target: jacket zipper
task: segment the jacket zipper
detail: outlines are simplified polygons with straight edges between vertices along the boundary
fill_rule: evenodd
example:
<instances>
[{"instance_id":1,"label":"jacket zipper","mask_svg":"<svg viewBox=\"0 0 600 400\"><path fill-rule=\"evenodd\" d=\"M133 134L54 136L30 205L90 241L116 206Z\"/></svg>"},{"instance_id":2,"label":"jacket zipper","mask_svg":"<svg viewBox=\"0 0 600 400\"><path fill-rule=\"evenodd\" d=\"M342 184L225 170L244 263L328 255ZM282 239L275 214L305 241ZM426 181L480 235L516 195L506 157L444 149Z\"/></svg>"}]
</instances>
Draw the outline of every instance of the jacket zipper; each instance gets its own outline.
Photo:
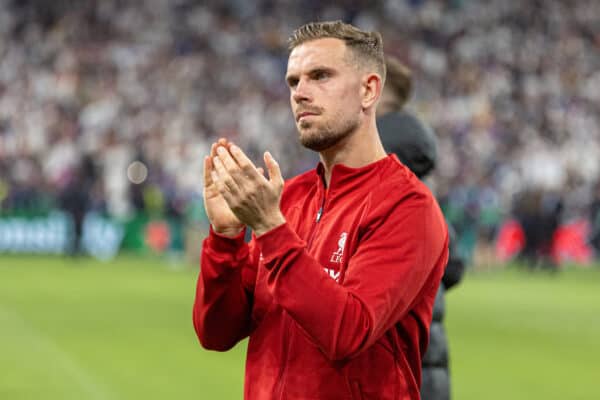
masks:
<instances>
[{"instance_id":1,"label":"jacket zipper","mask_svg":"<svg viewBox=\"0 0 600 400\"><path fill-rule=\"evenodd\" d=\"M281 399L283 398L284 390L284 379L287 369L287 361L289 349L291 345L292 336L291 333L293 332L288 332L289 328L289 321L287 316L284 321L284 332L287 334L284 336L288 338L288 342L287 346L284 346L283 351L282 358L284 361L279 377L277 385L278 385L278 398ZM316 229L322 217L325 208L326 196L323 196L320 208L317 212L316 218L310 233L307 247L307 251L311 247L316 231Z\"/></svg>"},{"instance_id":2,"label":"jacket zipper","mask_svg":"<svg viewBox=\"0 0 600 400\"><path fill-rule=\"evenodd\" d=\"M326 196L324 196L319 209L316 216L315 221L311 230L311 232L309 236L309 240L307 246L307 251L311 248L316 232L318 225L322 217L324 211L326 200Z\"/></svg>"}]
</instances>

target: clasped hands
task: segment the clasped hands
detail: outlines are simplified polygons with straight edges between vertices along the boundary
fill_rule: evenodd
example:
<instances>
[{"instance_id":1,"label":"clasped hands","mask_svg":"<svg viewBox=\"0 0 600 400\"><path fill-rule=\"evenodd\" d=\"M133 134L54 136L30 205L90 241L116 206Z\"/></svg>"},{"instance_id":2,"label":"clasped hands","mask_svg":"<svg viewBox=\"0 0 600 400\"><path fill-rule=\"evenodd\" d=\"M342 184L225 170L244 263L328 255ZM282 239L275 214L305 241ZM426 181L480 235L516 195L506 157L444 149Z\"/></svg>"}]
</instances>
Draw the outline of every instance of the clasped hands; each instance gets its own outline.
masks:
<instances>
[{"instance_id":1,"label":"clasped hands","mask_svg":"<svg viewBox=\"0 0 600 400\"><path fill-rule=\"evenodd\" d=\"M270 178L265 178L263 168L257 168L238 146L224 139L220 139L211 146L210 155L204 158L204 198L207 215L214 231L225 236L233 237L239 234L245 226L249 227L259 236L286 222L280 208L280 202L284 181L278 164L268 151L264 155L264 160Z\"/></svg>"}]
</instances>

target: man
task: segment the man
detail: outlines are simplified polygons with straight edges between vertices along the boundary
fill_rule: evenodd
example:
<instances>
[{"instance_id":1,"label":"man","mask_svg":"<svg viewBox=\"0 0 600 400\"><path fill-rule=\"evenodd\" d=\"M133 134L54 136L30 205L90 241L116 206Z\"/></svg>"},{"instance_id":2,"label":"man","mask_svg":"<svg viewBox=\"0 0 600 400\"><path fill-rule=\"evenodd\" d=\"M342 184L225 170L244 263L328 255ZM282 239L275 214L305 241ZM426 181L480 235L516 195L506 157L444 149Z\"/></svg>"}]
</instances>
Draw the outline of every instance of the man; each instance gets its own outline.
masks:
<instances>
[{"instance_id":1,"label":"man","mask_svg":"<svg viewBox=\"0 0 600 400\"><path fill-rule=\"evenodd\" d=\"M319 153L321 161L317 168L283 183L278 164L268 152L264 158L270 179L266 179L238 147L222 138L212 146L210 156L205 158L205 205L212 228L208 238L204 241L193 318L197 334L204 348L224 351L249 335L245 382L245 399L419 399L420 363L426 347L434 300L447 259L448 238L444 219L430 191L394 155L386 155L379 138L374 115L385 77L381 36L337 21L306 24L295 31L291 38L286 80L290 90L291 105L302 145ZM243 239L245 226L253 229L253 240L247 245Z\"/></svg>"},{"instance_id":2,"label":"man","mask_svg":"<svg viewBox=\"0 0 600 400\"><path fill-rule=\"evenodd\" d=\"M405 104L410 97L411 79L410 71L394 58L386 57L387 74L386 83L382 96L382 103L377 109L377 123L383 146L387 150L395 153L403 164L407 166L420 179L424 179L434 170L437 159L437 146L434 132L414 115L403 110ZM450 400L450 383L448 367L448 344L443 323L445 311L445 292L456 285L461 280L464 270L464 261L457 250L453 246L454 241L450 225L450 250L449 259L436 297L428 347L422 362L422 375L421 396L422 400Z\"/></svg>"},{"instance_id":3,"label":"man","mask_svg":"<svg viewBox=\"0 0 600 400\"><path fill-rule=\"evenodd\" d=\"M97 171L92 158L88 154L79 161L78 166L72 170L72 175L69 182L63 190L58 200L61 207L71 218L69 241L67 252L68 256L82 256L85 250L82 241L84 220L87 212L90 211L92 204L91 192L97 176Z\"/></svg>"},{"instance_id":4,"label":"man","mask_svg":"<svg viewBox=\"0 0 600 400\"><path fill-rule=\"evenodd\" d=\"M394 57L386 56L385 62L386 66L386 81L377 109L377 117L402 110L412 95L412 72L402 62Z\"/></svg>"}]
</instances>

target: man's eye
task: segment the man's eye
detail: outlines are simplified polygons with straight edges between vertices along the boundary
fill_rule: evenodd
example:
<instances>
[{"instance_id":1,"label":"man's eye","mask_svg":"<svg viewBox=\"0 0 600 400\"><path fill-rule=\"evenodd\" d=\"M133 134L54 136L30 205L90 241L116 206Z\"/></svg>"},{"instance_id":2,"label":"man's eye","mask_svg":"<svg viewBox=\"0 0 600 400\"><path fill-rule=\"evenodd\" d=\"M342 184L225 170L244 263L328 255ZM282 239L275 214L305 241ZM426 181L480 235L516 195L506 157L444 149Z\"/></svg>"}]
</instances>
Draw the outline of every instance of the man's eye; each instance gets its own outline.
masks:
<instances>
[{"instance_id":1,"label":"man's eye","mask_svg":"<svg viewBox=\"0 0 600 400\"><path fill-rule=\"evenodd\" d=\"M314 76L314 79L319 80L327 78L330 75L327 72L323 71L318 71L320 72L316 72Z\"/></svg>"},{"instance_id":2,"label":"man's eye","mask_svg":"<svg viewBox=\"0 0 600 400\"><path fill-rule=\"evenodd\" d=\"M296 87L298 83L298 80L294 79L288 81L288 86L291 88Z\"/></svg>"}]
</instances>

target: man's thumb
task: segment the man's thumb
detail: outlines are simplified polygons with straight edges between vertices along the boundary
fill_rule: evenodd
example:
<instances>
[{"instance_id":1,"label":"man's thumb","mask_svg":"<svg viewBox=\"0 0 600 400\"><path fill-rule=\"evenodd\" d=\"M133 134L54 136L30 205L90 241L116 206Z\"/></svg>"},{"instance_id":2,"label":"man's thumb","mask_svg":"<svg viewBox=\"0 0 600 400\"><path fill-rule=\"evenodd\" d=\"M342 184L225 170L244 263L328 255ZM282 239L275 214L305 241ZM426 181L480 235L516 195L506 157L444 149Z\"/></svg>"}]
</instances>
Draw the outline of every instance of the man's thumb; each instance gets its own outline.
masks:
<instances>
[{"instance_id":1,"label":"man's thumb","mask_svg":"<svg viewBox=\"0 0 600 400\"><path fill-rule=\"evenodd\" d=\"M281 186L283 185L283 180L279 166L277 162L268 151L264 153L264 159L269 175L269 179L271 183L275 183Z\"/></svg>"}]
</instances>

